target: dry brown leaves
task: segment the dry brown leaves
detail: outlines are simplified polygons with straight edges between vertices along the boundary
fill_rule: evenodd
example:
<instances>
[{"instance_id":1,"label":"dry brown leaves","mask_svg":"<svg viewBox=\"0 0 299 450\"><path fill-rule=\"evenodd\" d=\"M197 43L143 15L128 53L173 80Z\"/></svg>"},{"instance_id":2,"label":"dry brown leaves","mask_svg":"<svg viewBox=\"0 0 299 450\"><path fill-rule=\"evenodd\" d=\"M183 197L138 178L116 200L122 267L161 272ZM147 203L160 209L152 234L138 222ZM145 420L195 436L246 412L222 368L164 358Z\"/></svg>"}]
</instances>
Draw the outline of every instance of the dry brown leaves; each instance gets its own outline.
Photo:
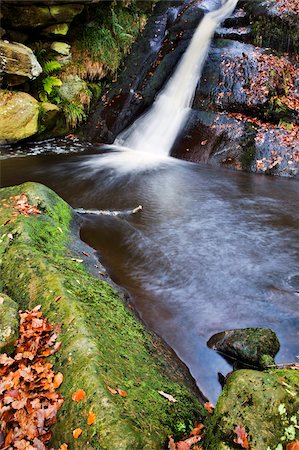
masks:
<instances>
[{"instance_id":1,"label":"dry brown leaves","mask_svg":"<svg viewBox=\"0 0 299 450\"><path fill-rule=\"evenodd\" d=\"M234 433L238 436L234 439L234 442L238 444L243 448L249 450L248 435L244 427L242 426L238 426L234 429Z\"/></svg>"},{"instance_id":2,"label":"dry brown leaves","mask_svg":"<svg viewBox=\"0 0 299 450\"><path fill-rule=\"evenodd\" d=\"M56 342L58 329L56 329L43 317L39 305L31 311L20 312L20 337L15 346L14 356L10 357L5 354L0 355L0 373L1 377L0 388L0 416L1 420L0 439L0 448L14 448L22 450L44 450L52 435L50 428L56 421L56 415L63 402L62 396L54 390L64 381L61 372L55 375L52 369L52 364L46 362L45 358L59 350L61 346L61 342Z\"/></svg>"},{"instance_id":3,"label":"dry brown leaves","mask_svg":"<svg viewBox=\"0 0 299 450\"><path fill-rule=\"evenodd\" d=\"M172 436L169 436L169 440L168 447L169 450L204 450L198 444L202 437L203 429L204 429L204 425L198 422L195 422L194 427L194 429L186 436L181 440L177 442L175 442Z\"/></svg>"},{"instance_id":4,"label":"dry brown leaves","mask_svg":"<svg viewBox=\"0 0 299 450\"><path fill-rule=\"evenodd\" d=\"M287 14L292 13L296 15L299 15L299 0L276 0L277 2L277 4L276 9L282 13L286 13Z\"/></svg>"},{"instance_id":5,"label":"dry brown leaves","mask_svg":"<svg viewBox=\"0 0 299 450\"><path fill-rule=\"evenodd\" d=\"M26 194L20 194L22 195L13 196L8 199L3 199L0 203L0 207L12 208L14 211L11 216L17 216L20 214L24 216L27 216L33 214L39 214L42 212L34 205L30 205L28 202L28 198ZM2 225L4 225L10 221L10 219L9 219Z\"/></svg>"}]
</instances>

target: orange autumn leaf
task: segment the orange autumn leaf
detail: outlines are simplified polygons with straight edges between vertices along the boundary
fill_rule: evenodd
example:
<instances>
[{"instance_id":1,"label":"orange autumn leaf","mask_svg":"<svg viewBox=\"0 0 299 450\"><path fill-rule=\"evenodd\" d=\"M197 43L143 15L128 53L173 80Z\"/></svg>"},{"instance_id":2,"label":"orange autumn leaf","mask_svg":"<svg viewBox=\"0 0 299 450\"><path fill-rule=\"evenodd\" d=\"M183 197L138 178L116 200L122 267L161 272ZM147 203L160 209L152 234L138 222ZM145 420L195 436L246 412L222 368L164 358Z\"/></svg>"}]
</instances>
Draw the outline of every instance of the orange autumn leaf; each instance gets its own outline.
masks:
<instances>
[{"instance_id":1,"label":"orange autumn leaf","mask_svg":"<svg viewBox=\"0 0 299 450\"><path fill-rule=\"evenodd\" d=\"M241 447L248 450L249 449L248 436L248 435L244 427L242 426L237 426L234 430L234 434L235 432L237 436L234 440L234 442L241 445Z\"/></svg>"},{"instance_id":2,"label":"orange autumn leaf","mask_svg":"<svg viewBox=\"0 0 299 450\"><path fill-rule=\"evenodd\" d=\"M299 450L299 442L298 440L287 444L286 450Z\"/></svg>"},{"instance_id":3,"label":"orange autumn leaf","mask_svg":"<svg viewBox=\"0 0 299 450\"><path fill-rule=\"evenodd\" d=\"M73 436L76 440L82 433L82 429L80 428L75 428L77 429L73 430Z\"/></svg>"},{"instance_id":4,"label":"orange autumn leaf","mask_svg":"<svg viewBox=\"0 0 299 450\"><path fill-rule=\"evenodd\" d=\"M63 381L63 374L61 372L57 373L54 377L54 386L56 390L62 383Z\"/></svg>"},{"instance_id":5,"label":"orange autumn leaf","mask_svg":"<svg viewBox=\"0 0 299 450\"><path fill-rule=\"evenodd\" d=\"M126 392L120 389L114 389L108 386L107 387L111 394L115 395L117 394L123 397L127 397L129 395Z\"/></svg>"},{"instance_id":6,"label":"orange autumn leaf","mask_svg":"<svg viewBox=\"0 0 299 450\"><path fill-rule=\"evenodd\" d=\"M68 445L65 443L61 444L61 445L58 450L67 450L68 449Z\"/></svg>"},{"instance_id":7,"label":"orange autumn leaf","mask_svg":"<svg viewBox=\"0 0 299 450\"><path fill-rule=\"evenodd\" d=\"M85 398L86 394L84 390L83 389L79 389L74 393L72 395L72 400L76 402L78 402Z\"/></svg>"},{"instance_id":8,"label":"orange autumn leaf","mask_svg":"<svg viewBox=\"0 0 299 450\"><path fill-rule=\"evenodd\" d=\"M204 408L210 413L213 413L214 407L214 406L211 402L207 402L204 404Z\"/></svg>"},{"instance_id":9,"label":"orange autumn leaf","mask_svg":"<svg viewBox=\"0 0 299 450\"><path fill-rule=\"evenodd\" d=\"M91 425L95 423L96 418L96 414L90 411L88 414L87 422L89 426L90 425Z\"/></svg>"},{"instance_id":10,"label":"orange autumn leaf","mask_svg":"<svg viewBox=\"0 0 299 450\"><path fill-rule=\"evenodd\" d=\"M14 430L10 430L6 436L5 438L4 447L6 447L10 445L12 441L13 431Z\"/></svg>"}]
</instances>

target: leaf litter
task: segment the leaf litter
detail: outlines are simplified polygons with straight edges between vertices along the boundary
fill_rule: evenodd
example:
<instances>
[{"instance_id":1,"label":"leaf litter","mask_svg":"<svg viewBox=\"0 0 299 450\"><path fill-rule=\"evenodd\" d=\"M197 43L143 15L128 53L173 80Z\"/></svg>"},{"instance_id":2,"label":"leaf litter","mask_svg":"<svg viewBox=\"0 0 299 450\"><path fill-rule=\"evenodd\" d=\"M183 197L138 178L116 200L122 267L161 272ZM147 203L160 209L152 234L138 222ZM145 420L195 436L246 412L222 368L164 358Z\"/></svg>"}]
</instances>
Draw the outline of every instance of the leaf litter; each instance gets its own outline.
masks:
<instances>
[{"instance_id":1,"label":"leaf litter","mask_svg":"<svg viewBox=\"0 0 299 450\"><path fill-rule=\"evenodd\" d=\"M15 350L12 356L5 354L0 354L0 416L1 420L0 437L0 448L27 450L46 450L52 435L50 428L56 423L56 416L64 400L60 393L55 391L63 381L62 373L55 374L50 363L46 362L45 358L57 352L61 346L61 342L56 342L59 329L53 326L43 317L39 305L31 311L19 312L20 318L20 337L15 345ZM67 444L62 444L59 450L67 450Z\"/></svg>"}]
</instances>

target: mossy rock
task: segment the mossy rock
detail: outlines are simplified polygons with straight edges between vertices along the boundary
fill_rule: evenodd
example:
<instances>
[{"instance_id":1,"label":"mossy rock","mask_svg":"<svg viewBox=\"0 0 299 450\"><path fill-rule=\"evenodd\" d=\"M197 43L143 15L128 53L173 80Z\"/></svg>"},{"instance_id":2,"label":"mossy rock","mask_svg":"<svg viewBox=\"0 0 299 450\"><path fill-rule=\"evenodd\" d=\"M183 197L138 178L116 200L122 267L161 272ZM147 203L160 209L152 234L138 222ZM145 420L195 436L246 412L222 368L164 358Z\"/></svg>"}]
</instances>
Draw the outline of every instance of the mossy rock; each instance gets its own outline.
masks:
<instances>
[{"instance_id":1,"label":"mossy rock","mask_svg":"<svg viewBox=\"0 0 299 450\"><path fill-rule=\"evenodd\" d=\"M11 92L3 90L0 90L0 115L1 119L0 124L0 143L15 142L24 139L33 135L38 132L39 105L38 101L28 94L24 92Z\"/></svg>"},{"instance_id":2,"label":"mossy rock","mask_svg":"<svg viewBox=\"0 0 299 450\"><path fill-rule=\"evenodd\" d=\"M63 373L65 379L60 389L65 399L54 428L53 448L57 448L65 441L71 449L119 450L124 449L163 449L168 434L178 435L178 430L191 428L195 419L201 420L204 412L196 394L185 384L191 381L188 371L175 359L173 354L160 339L146 331L143 326L125 306L120 295L105 282L90 275L82 262L82 254L74 254L70 249L70 227L73 216L71 208L50 189L35 183L27 183L16 187L0 189L0 197L6 201L1 203L0 218L2 233L13 233L14 240L4 239L0 247L1 274L0 288L13 297L22 309L41 304L44 315L53 323L62 324L61 336L62 348L53 358L55 370ZM26 192L29 203L38 207L42 214L13 217L9 198ZM70 397L80 387L86 392L86 399L76 404ZM125 398L109 393L108 386L125 390L129 394ZM96 415L96 424L87 426L87 414L91 409ZM172 404L159 394L160 390L171 394L178 400ZM83 432L79 439L73 439L72 431L80 426ZM3 225L8 219L12 221Z\"/></svg>"},{"instance_id":3,"label":"mossy rock","mask_svg":"<svg viewBox=\"0 0 299 450\"><path fill-rule=\"evenodd\" d=\"M72 4L52 5L48 6L28 5L2 5L3 21L9 25L9 27L19 29L31 29L42 28L59 23L70 23L76 15L82 12L84 5L76 3L70 3Z\"/></svg>"},{"instance_id":4,"label":"mossy rock","mask_svg":"<svg viewBox=\"0 0 299 450\"><path fill-rule=\"evenodd\" d=\"M40 75L42 71L42 69L36 58L34 54L30 48L22 44L18 43L9 43L9 42L0 40L1 69L1 73L2 72L9 75L16 75L22 77L26 77L29 79L34 79Z\"/></svg>"},{"instance_id":5,"label":"mossy rock","mask_svg":"<svg viewBox=\"0 0 299 450\"><path fill-rule=\"evenodd\" d=\"M212 336L208 342L208 346L214 349L224 355L238 360L238 361L249 364L256 367L263 366L268 359L263 356L270 356L272 364L274 356L278 353L280 346L279 340L276 335L271 329L265 328L243 328L223 331Z\"/></svg>"},{"instance_id":6,"label":"mossy rock","mask_svg":"<svg viewBox=\"0 0 299 450\"><path fill-rule=\"evenodd\" d=\"M52 25L46 28L42 31L42 34L51 35L49 36L54 35L54 36L59 35L65 36L68 32L69 28L69 25L66 23L62 23L60 24Z\"/></svg>"},{"instance_id":7,"label":"mossy rock","mask_svg":"<svg viewBox=\"0 0 299 450\"><path fill-rule=\"evenodd\" d=\"M8 296L0 292L0 353L10 353L13 351L15 342L18 338L19 334L18 305Z\"/></svg>"},{"instance_id":8,"label":"mossy rock","mask_svg":"<svg viewBox=\"0 0 299 450\"><path fill-rule=\"evenodd\" d=\"M213 450L226 450L242 448L234 443L236 436L234 429L238 426L243 426L248 434L249 450L259 450L276 449L278 444L294 440L299 437L299 430L294 427L299 418L298 414L299 402L298 392L299 386L299 371L290 369L283 369L264 372L250 370L240 370L233 373L229 378L219 399L214 412L206 424L207 430L204 447Z\"/></svg>"}]
</instances>

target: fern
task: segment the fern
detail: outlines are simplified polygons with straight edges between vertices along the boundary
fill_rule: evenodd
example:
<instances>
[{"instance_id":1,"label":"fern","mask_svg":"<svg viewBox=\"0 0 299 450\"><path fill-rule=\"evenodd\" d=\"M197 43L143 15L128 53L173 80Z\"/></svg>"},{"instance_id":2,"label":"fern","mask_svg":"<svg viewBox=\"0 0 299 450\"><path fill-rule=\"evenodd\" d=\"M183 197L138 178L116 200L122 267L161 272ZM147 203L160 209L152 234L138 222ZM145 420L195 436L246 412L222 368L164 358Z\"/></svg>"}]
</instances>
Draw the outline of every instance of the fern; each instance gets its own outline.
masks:
<instances>
[{"instance_id":1,"label":"fern","mask_svg":"<svg viewBox=\"0 0 299 450\"><path fill-rule=\"evenodd\" d=\"M55 60L49 60L47 61L46 61L43 67L44 72L49 75L50 74L61 69L61 64Z\"/></svg>"},{"instance_id":2,"label":"fern","mask_svg":"<svg viewBox=\"0 0 299 450\"><path fill-rule=\"evenodd\" d=\"M47 76L46 78L42 80L44 91L49 95L51 95L52 92L54 87L58 87L62 85L62 81L58 78L53 76Z\"/></svg>"},{"instance_id":3,"label":"fern","mask_svg":"<svg viewBox=\"0 0 299 450\"><path fill-rule=\"evenodd\" d=\"M67 102L63 105L63 109L67 124L73 128L73 129L77 127L79 125L85 120L87 116L84 110L83 104Z\"/></svg>"}]
</instances>

